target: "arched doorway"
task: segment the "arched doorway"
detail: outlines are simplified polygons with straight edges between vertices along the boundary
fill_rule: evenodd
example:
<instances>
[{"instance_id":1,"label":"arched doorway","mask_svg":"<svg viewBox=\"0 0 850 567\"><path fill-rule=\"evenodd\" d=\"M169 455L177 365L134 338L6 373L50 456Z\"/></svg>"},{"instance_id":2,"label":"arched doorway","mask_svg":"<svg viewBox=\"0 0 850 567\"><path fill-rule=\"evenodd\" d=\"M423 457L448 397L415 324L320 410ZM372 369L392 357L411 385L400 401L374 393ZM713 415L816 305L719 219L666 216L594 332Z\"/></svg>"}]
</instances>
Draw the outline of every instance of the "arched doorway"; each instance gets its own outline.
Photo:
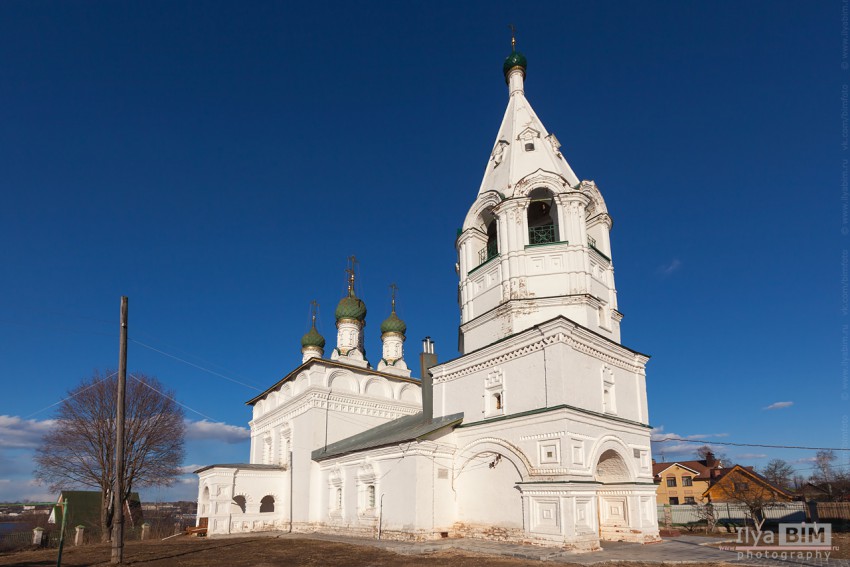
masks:
<instances>
[{"instance_id":1,"label":"arched doorway","mask_svg":"<svg viewBox=\"0 0 850 567\"><path fill-rule=\"evenodd\" d=\"M524 533L524 520L522 495L519 484L524 480L521 471L525 468L519 457L506 449L493 443L483 443L463 452L454 484L457 495L457 520L470 529L469 535L475 537L499 537L510 536L521 537Z\"/></svg>"},{"instance_id":2,"label":"arched doorway","mask_svg":"<svg viewBox=\"0 0 850 567\"><path fill-rule=\"evenodd\" d=\"M631 482L632 477L629 467L622 455L616 449L608 449L601 453L596 465L595 476L596 480L602 484L598 489L598 506L600 539L611 540L618 540L623 539L623 534L629 527L629 518L628 499L623 490L617 490L612 485Z\"/></svg>"}]
</instances>

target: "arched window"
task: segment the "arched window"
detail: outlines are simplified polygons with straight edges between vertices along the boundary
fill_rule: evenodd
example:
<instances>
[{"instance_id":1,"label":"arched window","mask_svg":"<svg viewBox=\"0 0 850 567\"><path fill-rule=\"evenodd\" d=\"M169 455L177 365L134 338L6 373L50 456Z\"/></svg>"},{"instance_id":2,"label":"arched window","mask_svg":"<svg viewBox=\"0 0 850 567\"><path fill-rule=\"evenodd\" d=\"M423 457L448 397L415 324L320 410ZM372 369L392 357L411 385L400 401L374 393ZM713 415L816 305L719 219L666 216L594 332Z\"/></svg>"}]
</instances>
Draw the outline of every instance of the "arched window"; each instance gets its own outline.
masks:
<instances>
[{"instance_id":1,"label":"arched window","mask_svg":"<svg viewBox=\"0 0 850 567\"><path fill-rule=\"evenodd\" d=\"M246 497L242 495L238 495L233 497L231 504L231 513L245 513L246 509Z\"/></svg>"},{"instance_id":2,"label":"arched window","mask_svg":"<svg viewBox=\"0 0 850 567\"><path fill-rule=\"evenodd\" d=\"M210 500L210 494L209 487L205 486L202 494L199 513L204 514L208 513L208 508Z\"/></svg>"},{"instance_id":3,"label":"arched window","mask_svg":"<svg viewBox=\"0 0 850 567\"><path fill-rule=\"evenodd\" d=\"M557 209L551 192L544 188L536 188L529 194L530 202L527 210L529 237L529 244L533 245L550 243L559 241L557 221Z\"/></svg>"},{"instance_id":4,"label":"arched window","mask_svg":"<svg viewBox=\"0 0 850 567\"><path fill-rule=\"evenodd\" d=\"M376 492L375 485L367 485L367 508L371 509L375 509L376 497Z\"/></svg>"},{"instance_id":5,"label":"arched window","mask_svg":"<svg viewBox=\"0 0 850 567\"><path fill-rule=\"evenodd\" d=\"M275 501L273 496L267 495L262 498L260 504L260 508L259 513L269 513L274 512L274 505Z\"/></svg>"},{"instance_id":6,"label":"arched window","mask_svg":"<svg viewBox=\"0 0 850 567\"><path fill-rule=\"evenodd\" d=\"M342 489L337 487L336 492L336 504L335 508L337 511L342 510L342 504L343 500L342 497Z\"/></svg>"},{"instance_id":7,"label":"arched window","mask_svg":"<svg viewBox=\"0 0 850 567\"><path fill-rule=\"evenodd\" d=\"M498 245L498 235L497 220L492 211L488 210L481 214L482 227L487 237L485 246L479 252L479 265L484 264L499 254Z\"/></svg>"}]
</instances>

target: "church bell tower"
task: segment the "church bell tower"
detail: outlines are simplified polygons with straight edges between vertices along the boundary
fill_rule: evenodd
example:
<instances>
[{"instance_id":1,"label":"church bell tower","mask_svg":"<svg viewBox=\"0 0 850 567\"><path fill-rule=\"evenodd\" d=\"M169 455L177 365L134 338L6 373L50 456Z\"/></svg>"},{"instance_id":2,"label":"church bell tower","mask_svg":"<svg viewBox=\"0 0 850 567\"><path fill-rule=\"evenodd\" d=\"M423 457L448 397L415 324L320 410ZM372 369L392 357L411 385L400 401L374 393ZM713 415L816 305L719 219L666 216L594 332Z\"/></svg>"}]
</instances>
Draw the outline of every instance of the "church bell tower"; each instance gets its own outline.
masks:
<instances>
[{"instance_id":1,"label":"church bell tower","mask_svg":"<svg viewBox=\"0 0 850 567\"><path fill-rule=\"evenodd\" d=\"M457 239L460 311L459 350L464 354L558 316L563 316L616 342L620 342L620 323L622 316L618 311L609 233L613 224L600 192L593 181L579 181L563 154L559 140L545 128L525 97L524 87L527 65L526 57L516 50L505 59L503 70L509 93L508 105L491 153L477 197L466 217Z\"/></svg>"}]
</instances>

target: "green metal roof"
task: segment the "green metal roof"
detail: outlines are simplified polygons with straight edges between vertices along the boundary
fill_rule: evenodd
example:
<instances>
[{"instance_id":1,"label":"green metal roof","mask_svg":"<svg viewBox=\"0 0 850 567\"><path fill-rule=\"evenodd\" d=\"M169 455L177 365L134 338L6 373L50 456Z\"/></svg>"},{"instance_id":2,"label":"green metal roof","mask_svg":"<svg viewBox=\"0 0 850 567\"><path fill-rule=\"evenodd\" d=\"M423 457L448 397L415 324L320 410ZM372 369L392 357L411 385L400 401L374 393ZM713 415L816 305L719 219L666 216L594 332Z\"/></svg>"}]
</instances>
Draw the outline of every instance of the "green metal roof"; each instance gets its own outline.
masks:
<instances>
[{"instance_id":1,"label":"green metal roof","mask_svg":"<svg viewBox=\"0 0 850 567\"><path fill-rule=\"evenodd\" d=\"M326 342L324 337L316 330L315 325L311 327L310 331L303 336L301 342L302 347L314 346L315 347L324 348Z\"/></svg>"},{"instance_id":2,"label":"green metal roof","mask_svg":"<svg viewBox=\"0 0 850 567\"><path fill-rule=\"evenodd\" d=\"M395 332L404 335L407 329L405 322L398 317L394 311L392 311L389 317L381 323L380 329L381 333Z\"/></svg>"},{"instance_id":3,"label":"green metal roof","mask_svg":"<svg viewBox=\"0 0 850 567\"><path fill-rule=\"evenodd\" d=\"M459 413L441 417L428 421L424 420L423 413L419 413L396 419L348 438L333 443L322 449L318 449L312 452L312 460L320 461L364 450L420 439L443 428L456 426L462 422L464 413Z\"/></svg>"},{"instance_id":4,"label":"green metal roof","mask_svg":"<svg viewBox=\"0 0 850 567\"><path fill-rule=\"evenodd\" d=\"M508 72L515 67L520 67L525 72L527 68L527 61L525 56L521 53L517 51L513 51L506 59L503 65L503 72L507 81Z\"/></svg>"}]
</instances>

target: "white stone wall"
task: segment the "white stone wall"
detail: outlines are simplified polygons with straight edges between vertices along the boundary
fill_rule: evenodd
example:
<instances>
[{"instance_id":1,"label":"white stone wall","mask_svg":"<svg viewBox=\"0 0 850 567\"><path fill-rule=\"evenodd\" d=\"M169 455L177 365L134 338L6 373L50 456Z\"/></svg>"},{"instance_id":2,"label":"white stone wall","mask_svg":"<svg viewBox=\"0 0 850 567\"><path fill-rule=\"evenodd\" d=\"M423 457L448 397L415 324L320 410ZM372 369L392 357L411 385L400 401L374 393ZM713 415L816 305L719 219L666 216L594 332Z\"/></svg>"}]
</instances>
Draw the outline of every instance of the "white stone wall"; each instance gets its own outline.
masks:
<instances>
[{"instance_id":1,"label":"white stone wall","mask_svg":"<svg viewBox=\"0 0 850 567\"><path fill-rule=\"evenodd\" d=\"M565 319L558 319L466 356L431 368L434 379L435 417L463 412L465 424L500 416L514 414L562 404L642 423L648 423L645 381L646 357L603 339ZM501 409L491 402L495 393L501 393Z\"/></svg>"}]
</instances>

